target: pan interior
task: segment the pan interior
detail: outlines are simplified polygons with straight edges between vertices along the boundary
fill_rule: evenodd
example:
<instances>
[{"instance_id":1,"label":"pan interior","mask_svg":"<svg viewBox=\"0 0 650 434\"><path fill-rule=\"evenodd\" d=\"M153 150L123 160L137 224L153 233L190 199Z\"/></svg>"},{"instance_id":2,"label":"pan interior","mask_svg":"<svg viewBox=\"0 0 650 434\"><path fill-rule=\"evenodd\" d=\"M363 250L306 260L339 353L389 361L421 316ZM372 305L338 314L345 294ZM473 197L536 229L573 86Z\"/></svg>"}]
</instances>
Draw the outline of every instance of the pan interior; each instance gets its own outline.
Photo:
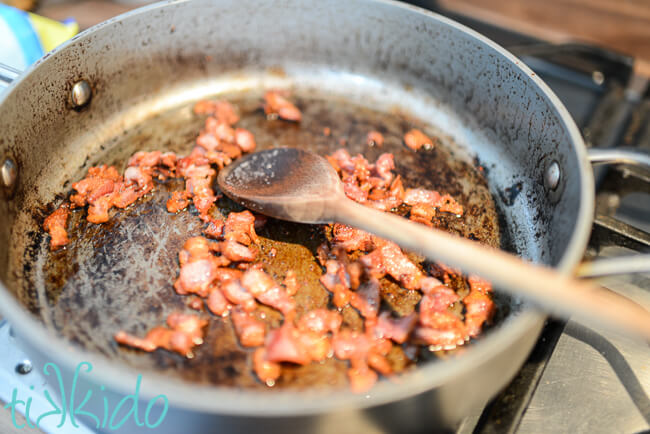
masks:
<instances>
[{"instance_id":1,"label":"pan interior","mask_svg":"<svg viewBox=\"0 0 650 434\"><path fill-rule=\"evenodd\" d=\"M169 376L197 383L256 388L267 388L252 375L249 352L239 346L229 319L214 319L210 323L205 342L191 360L163 351L146 354L117 346L112 337L120 328L139 336L159 324L173 311L191 311L186 305L189 299L174 292L172 285L178 274L178 253L186 238L201 234L204 225L193 210L172 215L164 208L170 192L184 188L181 181L158 183L152 193L124 211L114 212L108 224L96 225L87 222L83 211L73 213L70 224L71 244L61 251L49 252L47 236L37 228L69 190L69 184L83 175L90 165L112 164L122 171L129 156L139 150L163 150L188 154L204 119L192 113L192 101L185 101L130 126L122 132L93 145L94 152L86 155L77 173L67 175L59 198L31 211L31 231L15 245L22 256L23 289L19 297L46 326L82 348L125 363L142 372L153 370ZM254 132L259 150L277 146L303 147L325 156L343 146L352 154L361 153L372 162L383 152L394 153L398 173L403 177L405 186L429 188L452 194L467 210L462 218L443 216L440 225L450 231L495 246L514 249L499 203L494 201L484 174L491 168L484 167L438 125L423 120L405 107L383 103L374 95L366 98L342 97L307 86L296 86L292 96L303 112L303 121L299 124L267 119L261 109L261 91L245 90L218 95L236 104L241 114L240 126ZM301 310L326 306L329 295L318 281L321 271L314 254L325 235L320 227L270 220L260 232L262 256L267 270L279 280L289 268L296 270L303 286L296 297ZM344 387L346 364L333 358L324 363L285 369L276 387L303 388L309 386ZM441 142L433 149L415 153L403 146L402 135L412 127L420 128ZM382 293L382 301L400 313L408 313L418 301L414 294L395 287ZM518 306L505 296L498 294L499 324ZM419 359L423 361L452 357L460 351L432 353L422 348ZM385 136L382 148L367 145L366 134L376 129ZM348 307L344 313L345 322L352 327L361 327L357 312ZM226 197L217 202L220 213L241 209ZM281 315L267 308L265 321L274 326L280 325ZM392 355L396 363L414 367L400 349Z\"/></svg>"}]
</instances>

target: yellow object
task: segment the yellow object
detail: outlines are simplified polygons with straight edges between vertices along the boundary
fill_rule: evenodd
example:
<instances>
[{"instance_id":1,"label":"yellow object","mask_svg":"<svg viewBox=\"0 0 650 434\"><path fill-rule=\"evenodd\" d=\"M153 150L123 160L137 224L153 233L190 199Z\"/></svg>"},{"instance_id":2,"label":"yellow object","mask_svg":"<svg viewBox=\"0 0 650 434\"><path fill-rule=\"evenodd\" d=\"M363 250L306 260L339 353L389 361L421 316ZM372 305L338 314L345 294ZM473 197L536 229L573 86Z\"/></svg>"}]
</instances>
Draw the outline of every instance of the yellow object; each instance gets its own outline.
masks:
<instances>
[{"instance_id":1,"label":"yellow object","mask_svg":"<svg viewBox=\"0 0 650 434\"><path fill-rule=\"evenodd\" d=\"M48 52L59 45L77 34L79 30L78 24L74 21L67 23L63 23L53 20L31 13L29 13L30 21L39 39L44 52Z\"/></svg>"}]
</instances>

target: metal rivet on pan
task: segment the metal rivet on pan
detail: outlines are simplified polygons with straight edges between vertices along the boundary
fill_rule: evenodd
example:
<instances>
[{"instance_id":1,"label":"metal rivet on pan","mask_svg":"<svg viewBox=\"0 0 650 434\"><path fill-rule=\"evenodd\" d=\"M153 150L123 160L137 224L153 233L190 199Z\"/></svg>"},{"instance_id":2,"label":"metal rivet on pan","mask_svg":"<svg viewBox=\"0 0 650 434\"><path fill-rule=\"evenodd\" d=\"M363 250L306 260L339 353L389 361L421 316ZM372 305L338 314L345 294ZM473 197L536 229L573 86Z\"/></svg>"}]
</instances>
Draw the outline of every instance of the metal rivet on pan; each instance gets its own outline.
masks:
<instances>
[{"instance_id":1,"label":"metal rivet on pan","mask_svg":"<svg viewBox=\"0 0 650 434\"><path fill-rule=\"evenodd\" d=\"M17 364L15 369L17 373L24 375L30 373L32 370L32 365L31 361L27 360L25 360Z\"/></svg>"},{"instance_id":2,"label":"metal rivet on pan","mask_svg":"<svg viewBox=\"0 0 650 434\"><path fill-rule=\"evenodd\" d=\"M600 71L598 70L594 70L592 73L592 80L593 80L595 84L599 85L599 86L603 84L605 80L604 74Z\"/></svg>"},{"instance_id":3,"label":"metal rivet on pan","mask_svg":"<svg viewBox=\"0 0 650 434\"><path fill-rule=\"evenodd\" d=\"M546 188L552 190L552 191L556 190L560 182L561 176L561 170L557 161L553 160L546 169L544 176L544 184Z\"/></svg>"},{"instance_id":4,"label":"metal rivet on pan","mask_svg":"<svg viewBox=\"0 0 650 434\"><path fill-rule=\"evenodd\" d=\"M7 189L12 190L15 185L17 178L18 172L16 163L10 158L6 158L3 163L0 169L0 177L2 178L2 182L3 186Z\"/></svg>"},{"instance_id":5,"label":"metal rivet on pan","mask_svg":"<svg viewBox=\"0 0 650 434\"><path fill-rule=\"evenodd\" d=\"M73 85L71 95L72 103L76 109L82 107L88 103L90 99L92 94L92 90L88 82L84 80L80 80Z\"/></svg>"}]
</instances>

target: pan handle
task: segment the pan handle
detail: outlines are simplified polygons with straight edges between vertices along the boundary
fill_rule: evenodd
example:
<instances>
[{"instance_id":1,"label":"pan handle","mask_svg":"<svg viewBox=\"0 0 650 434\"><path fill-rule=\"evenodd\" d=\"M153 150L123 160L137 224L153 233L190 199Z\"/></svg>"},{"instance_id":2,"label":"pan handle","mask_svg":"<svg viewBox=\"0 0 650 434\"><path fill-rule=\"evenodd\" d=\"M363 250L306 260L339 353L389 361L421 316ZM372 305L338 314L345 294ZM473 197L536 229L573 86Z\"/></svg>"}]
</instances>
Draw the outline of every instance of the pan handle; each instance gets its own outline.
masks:
<instances>
[{"instance_id":1,"label":"pan handle","mask_svg":"<svg viewBox=\"0 0 650 434\"><path fill-rule=\"evenodd\" d=\"M588 148L588 160L594 165L599 164L625 164L643 166L650 168L650 153L642 149L636 148L616 147L618 148Z\"/></svg>"},{"instance_id":2,"label":"pan handle","mask_svg":"<svg viewBox=\"0 0 650 434\"><path fill-rule=\"evenodd\" d=\"M625 274L630 274L650 272L650 254L640 254L614 258L602 259L590 262L585 262L579 265L575 272L578 277L591 278ZM589 161L593 164L624 164L640 166L650 169L650 153L642 149L634 148L619 147L617 148L592 148L588 149L588 155Z\"/></svg>"},{"instance_id":3,"label":"pan handle","mask_svg":"<svg viewBox=\"0 0 650 434\"><path fill-rule=\"evenodd\" d=\"M8 65L4 64L0 62L0 91L9 86L22 72Z\"/></svg>"}]
</instances>

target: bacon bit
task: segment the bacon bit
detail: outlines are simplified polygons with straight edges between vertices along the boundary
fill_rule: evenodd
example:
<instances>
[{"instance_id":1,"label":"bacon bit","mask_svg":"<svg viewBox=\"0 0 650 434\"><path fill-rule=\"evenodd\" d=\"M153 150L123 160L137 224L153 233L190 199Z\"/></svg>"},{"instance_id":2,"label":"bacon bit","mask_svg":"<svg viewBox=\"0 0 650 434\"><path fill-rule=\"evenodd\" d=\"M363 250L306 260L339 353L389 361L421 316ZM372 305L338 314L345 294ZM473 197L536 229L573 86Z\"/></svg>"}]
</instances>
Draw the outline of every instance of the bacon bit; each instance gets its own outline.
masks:
<instances>
[{"instance_id":1,"label":"bacon bit","mask_svg":"<svg viewBox=\"0 0 650 434\"><path fill-rule=\"evenodd\" d=\"M410 215L410 220L427 225L427 226L432 227L433 225L431 221L435 217L436 213L436 209L429 205L421 204L416 204L411 208Z\"/></svg>"},{"instance_id":2,"label":"bacon bit","mask_svg":"<svg viewBox=\"0 0 650 434\"><path fill-rule=\"evenodd\" d=\"M440 312L446 312L448 307L460 299L458 295L450 288L443 285L439 285L426 293L422 298L420 302L420 320L423 324L428 325L427 317L433 313Z\"/></svg>"},{"instance_id":3,"label":"bacon bit","mask_svg":"<svg viewBox=\"0 0 650 434\"><path fill-rule=\"evenodd\" d=\"M338 332L342 323L342 317L340 313L326 309L321 308L319 309L315 309L303 314L298 323L298 329L303 330L308 330L322 334L329 332L336 333Z\"/></svg>"},{"instance_id":4,"label":"bacon bit","mask_svg":"<svg viewBox=\"0 0 650 434\"><path fill-rule=\"evenodd\" d=\"M294 296L298 291L300 287L295 270L288 270L283 283L285 287L286 291L289 296Z\"/></svg>"},{"instance_id":5,"label":"bacon bit","mask_svg":"<svg viewBox=\"0 0 650 434\"><path fill-rule=\"evenodd\" d=\"M407 316L400 318L392 318L389 312L383 312L378 319L377 324L374 328L374 333L375 337L380 338L390 339L400 344L404 343L414 328L417 321L417 315L413 313Z\"/></svg>"},{"instance_id":6,"label":"bacon bit","mask_svg":"<svg viewBox=\"0 0 650 434\"><path fill-rule=\"evenodd\" d=\"M242 271L236 269L230 268L220 268L217 269L215 281L218 283L224 283L230 280L236 279L240 279L243 273Z\"/></svg>"},{"instance_id":7,"label":"bacon bit","mask_svg":"<svg viewBox=\"0 0 650 434\"><path fill-rule=\"evenodd\" d=\"M299 122L301 121L302 115L299 109L282 95L279 91L267 91L264 97L265 102L264 106L264 110L267 115L276 115L282 119L290 121Z\"/></svg>"},{"instance_id":8,"label":"bacon bit","mask_svg":"<svg viewBox=\"0 0 650 434\"><path fill-rule=\"evenodd\" d=\"M366 141L367 145L371 147L375 146L380 147L382 147L384 142L384 138L382 134L380 132L376 131L371 131L367 134Z\"/></svg>"},{"instance_id":9,"label":"bacon bit","mask_svg":"<svg viewBox=\"0 0 650 434\"><path fill-rule=\"evenodd\" d=\"M393 175L392 171L395 169L394 158L393 154L388 153L384 153L379 156L374 166L374 173L384 182L378 185L384 187L389 185L393 179Z\"/></svg>"},{"instance_id":10,"label":"bacon bit","mask_svg":"<svg viewBox=\"0 0 650 434\"><path fill-rule=\"evenodd\" d=\"M276 309L286 315L292 313L295 309L295 302L287 293L284 289L277 285L271 277L262 270L258 269L248 269L242 276L241 281L243 286L260 302Z\"/></svg>"},{"instance_id":11,"label":"bacon bit","mask_svg":"<svg viewBox=\"0 0 650 434\"><path fill-rule=\"evenodd\" d=\"M256 309L257 305L254 298L241 283L238 279L232 279L225 282L221 287L221 292L227 299L230 302L241 307L244 311L251 312Z\"/></svg>"},{"instance_id":12,"label":"bacon bit","mask_svg":"<svg viewBox=\"0 0 650 434\"><path fill-rule=\"evenodd\" d=\"M189 204L189 200L191 196L188 192L184 191L173 191L171 198L167 201L166 205L168 212L172 213L176 213L182 210L186 209Z\"/></svg>"},{"instance_id":13,"label":"bacon bit","mask_svg":"<svg viewBox=\"0 0 650 434\"><path fill-rule=\"evenodd\" d=\"M254 347L264 345L265 329L264 323L256 319L253 314L242 310L236 307L231 310L231 318L241 345L245 347Z\"/></svg>"},{"instance_id":14,"label":"bacon bit","mask_svg":"<svg viewBox=\"0 0 650 434\"><path fill-rule=\"evenodd\" d=\"M167 319L167 323L170 328L160 327L162 326L155 327L149 331L144 339L129 334L123 331L119 331L114 337L115 341L120 344L140 349L147 352L151 352L158 348L163 348L169 351L176 352L188 358L193 358L192 350L195 346L203 344L204 328L207 324L207 320L198 318L200 317L191 314L171 313Z\"/></svg>"},{"instance_id":15,"label":"bacon bit","mask_svg":"<svg viewBox=\"0 0 650 434\"><path fill-rule=\"evenodd\" d=\"M332 343L336 357L342 360L364 360L371 346L371 343L368 335L347 329L341 329L338 333L334 334Z\"/></svg>"},{"instance_id":16,"label":"bacon bit","mask_svg":"<svg viewBox=\"0 0 650 434\"><path fill-rule=\"evenodd\" d=\"M326 273L320 277L320 281L326 289L334 294L332 301L338 308L342 308L349 304L351 296L351 292L349 288L349 277L345 271L345 266L341 263L335 260L326 260Z\"/></svg>"},{"instance_id":17,"label":"bacon bit","mask_svg":"<svg viewBox=\"0 0 650 434\"><path fill-rule=\"evenodd\" d=\"M226 219L224 237L227 240L233 240L238 242L247 246L253 243L258 243L259 240L256 234L254 225L255 221L255 216L249 211L247 210L239 213L235 213L231 212Z\"/></svg>"},{"instance_id":18,"label":"bacon bit","mask_svg":"<svg viewBox=\"0 0 650 434\"><path fill-rule=\"evenodd\" d=\"M69 205L64 203L45 219L43 225L44 230L50 234L50 248L52 251L69 243L69 239L66 232L67 220L70 214Z\"/></svg>"},{"instance_id":19,"label":"bacon bit","mask_svg":"<svg viewBox=\"0 0 650 434\"><path fill-rule=\"evenodd\" d=\"M477 276L471 275L468 278L468 282L470 286L471 290L475 290L485 294L489 294L492 290L492 284L487 281Z\"/></svg>"},{"instance_id":20,"label":"bacon bit","mask_svg":"<svg viewBox=\"0 0 650 434\"><path fill-rule=\"evenodd\" d=\"M244 152L250 152L254 151L256 147L256 143L253 134L249 131L245 129L241 128L237 128L235 131L235 141L237 145Z\"/></svg>"},{"instance_id":21,"label":"bacon bit","mask_svg":"<svg viewBox=\"0 0 650 434\"><path fill-rule=\"evenodd\" d=\"M371 369L369 367L365 360L351 360L351 367L347 372L350 383L351 391L354 393L363 393L372 388L378 379L377 373Z\"/></svg>"},{"instance_id":22,"label":"bacon bit","mask_svg":"<svg viewBox=\"0 0 650 434\"><path fill-rule=\"evenodd\" d=\"M331 129L328 127L324 127L323 131L323 135L327 137L329 137L331 134Z\"/></svg>"},{"instance_id":23,"label":"bacon bit","mask_svg":"<svg viewBox=\"0 0 650 434\"><path fill-rule=\"evenodd\" d=\"M224 317L227 316L232 306L224 296L222 292L218 289L214 287L211 287L209 293L207 300L207 306L210 311L216 315Z\"/></svg>"},{"instance_id":24,"label":"bacon bit","mask_svg":"<svg viewBox=\"0 0 650 434\"><path fill-rule=\"evenodd\" d=\"M448 330L453 329L458 332L459 335L466 336L465 328L463 323L457 316L450 312L444 311L438 312L430 312L425 315L420 314L420 322L423 326L438 330ZM433 344L430 341L429 344Z\"/></svg>"},{"instance_id":25,"label":"bacon bit","mask_svg":"<svg viewBox=\"0 0 650 434\"><path fill-rule=\"evenodd\" d=\"M495 305L488 295L473 288L468 295L463 300L466 309L465 318L465 324L467 328L467 332L470 337L475 337L481 332L482 326L485 322L491 320L495 311Z\"/></svg>"},{"instance_id":26,"label":"bacon bit","mask_svg":"<svg viewBox=\"0 0 650 434\"><path fill-rule=\"evenodd\" d=\"M207 236L214 239L219 239L223 237L223 233L225 224L223 220L214 218L209 218L208 222L208 226L202 232Z\"/></svg>"},{"instance_id":27,"label":"bacon bit","mask_svg":"<svg viewBox=\"0 0 650 434\"><path fill-rule=\"evenodd\" d=\"M201 100L196 103L194 107L194 113L198 115L214 115L216 119L229 125L232 125L238 122L239 118L233 106L229 102L221 100L216 101L206 100Z\"/></svg>"},{"instance_id":28,"label":"bacon bit","mask_svg":"<svg viewBox=\"0 0 650 434\"><path fill-rule=\"evenodd\" d=\"M396 244L385 240L377 239L378 248L369 254L363 256L359 259L368 269L373 276L381 277L384 270L403 285L407 289L416 289L422 276L422 272L417 267L401 250Z\"/></svg>"},{"instance_id":29,"label":"bacon bit","mask_svg":"<svg viewBox=\"0 0 650 434\"><path fill-rule=\"evenodd\" d=\"M240 261L251 262L255 260L257 256L257 251L250 248L239 243L235 241L230 240L226 240L219 244L221 254L231 261L236 262Z\"/></svg>"},{"instance_id":30,"label":"bacon bit","mask_svg":"<svg viewBox=\"0 0 650 434\"><path fill-rule=\"evenodd\" d=\"M318 362L325 360L332 353L330 337L311 331L297 331L295 335L302 350L311 361Z\"/></svg>"},{"instance_id":31,"label":"bacon bit","mask_svg":"<svg viewBox=\"0 0 650 434\"><path fill-rule=\"evenodd\" d=\"M459 216L463 214L463 207L455 201L450 195L441 196L437 191L421 189L407 189L404 196L404 203L415 207L417 205L427 205L439 209L443 212L449 212ZM413 213L413 208L411 212Z\"/></svg>"},{"instance_id":32,"label":"bacon bit","mask_svg":"<svg viewBox=\"0 0 650 434\"><path fill-rule=\"evenodd\" d=\"M310 358L305 349L301 347L301 343L298 336L299 334L298 330L286 321L282 326L269 332L266 343L267 359L272 362L287 362L304 365L310 362Z\"/></svg>"},{"instance_id":33,"label":"bacon bit","mask_svg":"<svg viewBox=\"0 0 650 434\"><path fill-rule=\"evenodd\" d=\"M379 283L376 279L372 279L361 285L356 291L351 294L350 304L357 309L362 316L366 318L376 318L379 310L380 300Z\"/></svg>"},{"instance_id":34,"label":"bacon bit","mask_svg":"<svg viewBox=\"0 0 650 434\"><path fill-rule=\"evenodd\" d=\"M463 212L462 206L455 201L450 195L446 194L446 195L442 196L441 201L442 202L439 207L440 211L444 212L448 212L454 214L458 216L462 216Z\"/></svg>"},{"instance_id":35,"label":"bacon bit","mask_svg":"<svg viewBox=\"0 0 650 434\"><path fill-rule=\"evenodd\" d=\"M417 129L412 129L404 135L404 141L407 147L415 151L419 150L420 148L425 147L425 149L433 149L435 142L421 131Z\"/></svg>"},{"instance_id":36,"label":"bacon bit","mask_svg":"<svg viewBox=\"0 0 650 434\"><path fill-rule=\"evenodd\" d=\"M275 363L268 360L266 349L262 347L255 350L253 357L253 368L258 378L268 386L272 387L281 374L281 367L279 363Z\"/></svg>"},{"instance_id":37,"label":"bacon bit","mask_svg":"<svg viewBox=\"0 0 650 434\"><path fill-rule=\"evenodd\" d=\"M348 252L359 250L368 251L374 248L373 236L369 233L343 224L335 223L332 228L332 235L333 237L332 242L334 246L343 248Z\"/></svg>"}]
</instances>

